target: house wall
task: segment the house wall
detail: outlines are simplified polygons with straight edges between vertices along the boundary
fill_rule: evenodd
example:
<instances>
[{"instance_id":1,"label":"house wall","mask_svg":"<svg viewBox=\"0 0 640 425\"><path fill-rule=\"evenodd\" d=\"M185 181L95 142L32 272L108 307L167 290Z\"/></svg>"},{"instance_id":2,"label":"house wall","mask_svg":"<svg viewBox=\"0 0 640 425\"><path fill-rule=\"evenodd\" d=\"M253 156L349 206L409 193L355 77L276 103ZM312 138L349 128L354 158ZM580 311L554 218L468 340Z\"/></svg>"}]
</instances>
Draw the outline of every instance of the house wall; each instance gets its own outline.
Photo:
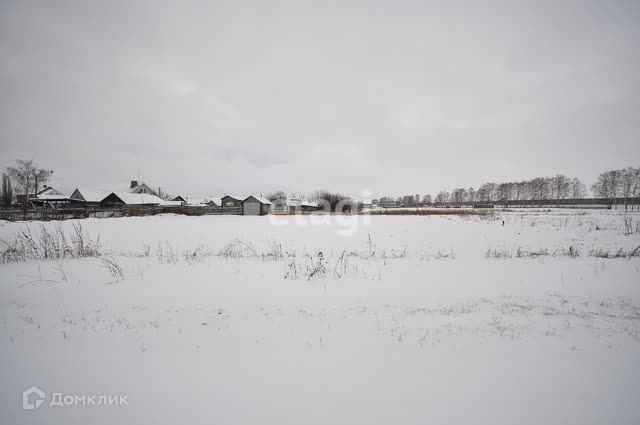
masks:
<instances>
[{"instance_id":1,"label":"house wall","mask_svg":"<svg viewBox=\"0 0 640 425\"><path fill-rule=\"evenodd\" d=\"M241 201L237 200L236 199L229 196L226 196L221 199L222 204L221 207L224 208L236 208L241 206Z\"/></svg>"},{"instance_id":2,"label":"house wall","mask_svg":"<svg viewBox=\"0 0 640 425\"><path fill-rule=\"evenodd\" d=\"M132 188L131 187L129 191L130 193L139 194L148 194L157 195L156 191L152 190L149 186L144 183L142 183Z\"/></svg>"},{"instance_id":3,"label":"house wall","mask_svg":"<svg viewBox=\"0 0 640 425\"><path fill-rule=\"evenodd\" d=\"M242 202L242 215L264 215L268 214L270 209L270 205L264 204L254 197L252 196Z\"/></svg>"},{"instance_id":4,"label":"house wall","mask_svg":"<svg viewBox=\"0 0 640 425\"><path fill-rule=\"evenodd\" d=\"M114 193L111 194L101 201L100 205L103 207L119 207L124 206L124 204Z\"/></svg>"},{"instance_id":5,"label":"house wall","mask_svg":"<svg viewBox=\"0 0 640 425\"><path fill-rule=\"evenodd\" d=\"M256 200L250 199L242 203L242 214L245 215L262 215L262 212L261 208L262 204Z\"/></svg>"}]
</instances>

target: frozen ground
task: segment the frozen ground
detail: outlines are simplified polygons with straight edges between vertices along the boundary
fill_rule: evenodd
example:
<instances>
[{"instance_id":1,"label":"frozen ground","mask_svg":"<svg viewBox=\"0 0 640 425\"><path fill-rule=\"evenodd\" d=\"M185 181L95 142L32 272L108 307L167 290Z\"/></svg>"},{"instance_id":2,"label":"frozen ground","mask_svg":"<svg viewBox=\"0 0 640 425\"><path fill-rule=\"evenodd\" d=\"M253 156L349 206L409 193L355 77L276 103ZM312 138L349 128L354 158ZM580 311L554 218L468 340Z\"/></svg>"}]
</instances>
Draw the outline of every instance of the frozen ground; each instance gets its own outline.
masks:
<instances>
[{"instance_id":1,"label":"frozen ground","mask_svg":"<svg viewBox=\"0 0 640 425\"><path fill-rule=\"evenodd\" d=\"M494 217L303 217L301 223L290 217L176 216L83 220L86 240L100 238L102 257L39 259L0 263L0 424L42 423L55 424L118 423L325 424L524 423L636 424L640 415L640 258L599 258L632 252L640 243L640 214L625 217L622 212L561 210L500 212ZM50 405L53 395L127 395L128 405ZM37 240L42 223L0 223L0 240L9 241L28 229ZM34 384L46 392L45 402L35 410L22 410L22 392ZM66 235L73 233L73 221L60 223Z\"/></svg>"}]
</instances>

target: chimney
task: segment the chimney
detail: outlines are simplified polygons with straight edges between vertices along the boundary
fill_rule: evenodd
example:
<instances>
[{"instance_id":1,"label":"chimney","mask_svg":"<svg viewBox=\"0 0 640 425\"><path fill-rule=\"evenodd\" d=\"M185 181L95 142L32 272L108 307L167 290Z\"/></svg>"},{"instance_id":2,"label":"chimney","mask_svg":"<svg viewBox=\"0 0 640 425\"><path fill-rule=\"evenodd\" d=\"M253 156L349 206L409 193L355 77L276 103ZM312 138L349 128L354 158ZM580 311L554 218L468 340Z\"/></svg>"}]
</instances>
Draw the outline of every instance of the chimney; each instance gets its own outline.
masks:
<instances>
[{"instance_id":1,"label":"chimney","mask_svg":"<svg viewBox=\"0 0 640 425\"><path fill-rule=\"evenodd\" d=\"M130 189L132 189L138 186L138 184L137 180L131 180L130 185Z\"/></svg>"}]
</instances>

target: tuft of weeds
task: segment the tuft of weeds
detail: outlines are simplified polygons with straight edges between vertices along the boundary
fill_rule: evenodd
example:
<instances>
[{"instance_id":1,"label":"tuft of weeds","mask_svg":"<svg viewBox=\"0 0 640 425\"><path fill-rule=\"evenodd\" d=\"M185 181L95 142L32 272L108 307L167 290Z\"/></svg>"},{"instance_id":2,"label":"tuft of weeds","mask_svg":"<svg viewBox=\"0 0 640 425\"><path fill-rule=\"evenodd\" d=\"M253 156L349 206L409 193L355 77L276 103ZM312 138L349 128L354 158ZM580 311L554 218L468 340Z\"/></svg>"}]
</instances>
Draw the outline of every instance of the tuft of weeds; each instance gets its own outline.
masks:
<instances>
[{"instance_id":1,"label":"tuft of weeds","mask_svg":"<svg viewBox=\"0 0 640 425\"><path fill-rule=\"evenodd\" d=\"M500 249L494 248L496 249L489 248L485 254L485 258L490 259L488 258L504 259L508 258L512 258L512 253L508 250L504 249Z\"/></svg>"},{"instance_id":2,"label":"tuft of weeds","mask_svg":"<svg viewBox=\"0 0 640 425\"><path fill-rule=\"evenodd\" d=\"M110 274L114 280L113 282L107 282L110 283L115 283L119 281L124 279L124 274L122 269L120 265L115 258L111 257L110 258L100 257L99 259L101 263L101 267L106 269Z\"/></svg>"},{"instance_id":3,"label":"tuft of weeds","mask_svg":"<svg viewBox=\"0 0 640 425\"><path fill-rule=\"evenodd\" d=\"M305 277L309 281L314 278L324 277L328 274L329 266L327 261L322 251L321 251L314 255L307 254L302 262L298 262L295 257L290 257L288 265L288 270L284 277L288 279L297 279L301 277Z\"/></svg>"},{"instance_id":4,"label":"tuft of weeds","mask_svg":"<svg viewBox=\"0 0 640 425\"><path fill-rule=\"evenodd\" d=\"M81 223L74 223L72 230L69 234L65 233L63 228L60 223L54 225L47 225L41 224L38 232L34 234L29 226L22 230L10 240L0 240L0 263L5 263L32 260L47 260L52 259L57 260L68 258L97 257L101 255L101 248L99 235L94 241L84 230Z\"/></svg>"},{"instance_id":5,"label":"tuft of weeds","mask_svg":"<svg viewBox=\"0 0 640 425\"><path fill-rule=\"evenodd\" d=\"M167 240L164 247L159 242L156 251L156 255L160 262L164 264L165 262L168 264L176 264L178 261L178 256L175 250L172 246Z\"/></svg>"},{"instance_id":6,"label":"tuft of weeds","mask_svg":"<svg viewBox=\"0 0 640 425\"><path fill-rule=\"evenodd\" d=\"M615 250L601 249L592 249L589 251L589 255L598 258L625 258L629 259L633 257L640 256L640 245L634 249L628 250L621 248Z\"/></svg>"},{"instance_id":7,"label":"tuft of weeds","mask_svg":"<svg viewBox=\"0 0 640 425\"><path fill-rule=\"evenodd\" d=\"M255 257L259 256L257 251L252 244L243 241L239 239L235 239L227 243L223 248L217 255L226 258L236 258Z\"/></svg>"}]
</instances>

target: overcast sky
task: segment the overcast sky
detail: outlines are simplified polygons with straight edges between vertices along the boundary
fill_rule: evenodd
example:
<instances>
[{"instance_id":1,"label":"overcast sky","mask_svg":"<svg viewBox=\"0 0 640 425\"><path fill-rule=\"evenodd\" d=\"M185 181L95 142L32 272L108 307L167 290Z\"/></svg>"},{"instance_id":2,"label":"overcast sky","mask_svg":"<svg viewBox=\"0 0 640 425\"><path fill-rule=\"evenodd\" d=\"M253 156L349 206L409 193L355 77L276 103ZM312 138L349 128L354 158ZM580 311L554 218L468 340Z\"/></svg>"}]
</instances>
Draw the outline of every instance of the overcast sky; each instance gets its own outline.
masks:
<instances>
[{"instance_id":1,"label":"overcast sky","mask_svg":"<svg viewBox=\"0 0 640 425\"><path fill-rule=\"evenodd\" d=\"M70 192L75 186L114 189L137 177L172 193L203 194L331 189L358 196L366 190L374 194L433 193L440 190L561 173L582 178L589 187L602 169L640 166L640 2L586 1L517 2L337 1L246 2L74 1L1 1L0 10L0 167L10 166L16 158L35 159L40 166L56 170L52 184Z\"/></svg>"}]
</instances>

